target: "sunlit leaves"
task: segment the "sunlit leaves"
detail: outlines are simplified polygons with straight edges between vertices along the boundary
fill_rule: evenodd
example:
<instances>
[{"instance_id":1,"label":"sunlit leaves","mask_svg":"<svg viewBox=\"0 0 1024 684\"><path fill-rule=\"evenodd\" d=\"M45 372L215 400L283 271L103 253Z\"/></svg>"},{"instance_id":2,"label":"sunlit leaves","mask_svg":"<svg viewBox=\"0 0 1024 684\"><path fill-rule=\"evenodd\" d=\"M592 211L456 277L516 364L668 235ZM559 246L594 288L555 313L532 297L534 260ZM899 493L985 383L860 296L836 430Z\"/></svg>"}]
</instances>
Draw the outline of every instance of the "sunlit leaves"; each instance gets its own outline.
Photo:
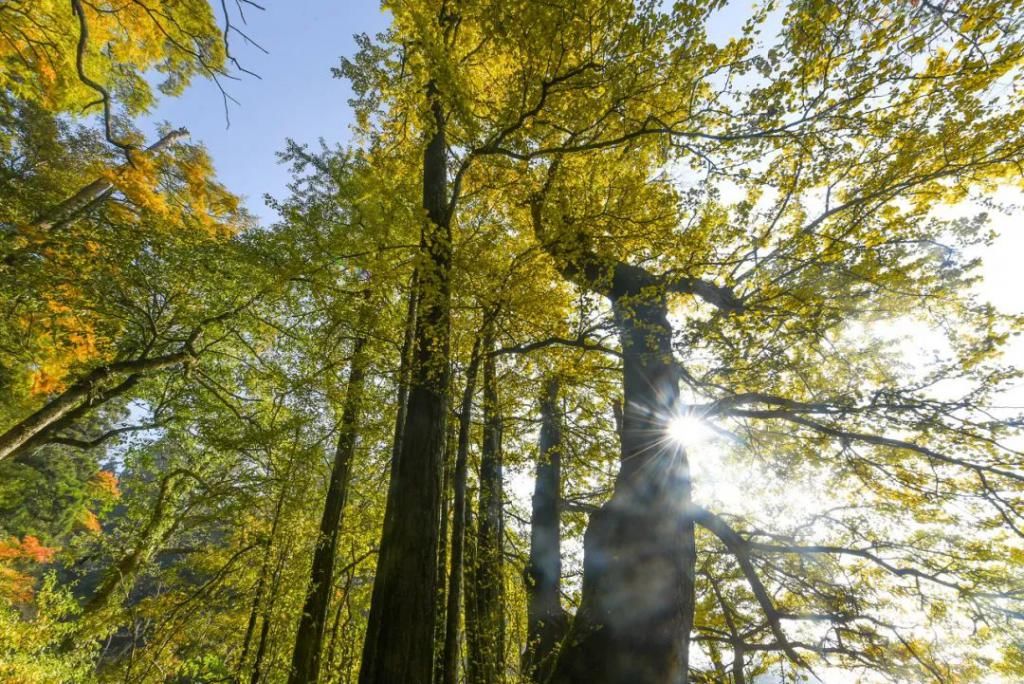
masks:
<instances>
[{"instance_id":1,"label":"sunlit leaves","mask_svg":"<svg viewBox=\"0 0 1024 684\"><path fill-rule=\"evenodd\" d=\"M132 0L111 0L95 3L83 2L88 35L82 55L82 66L88 78L98 83L113 95L127 114L135 114L148 110L154 101L154 95L144 75L148 72L162 73L164 79L157 87L167 95L178 95L195 75L214 76L222 71L225 59L223 40L207 0L137 2ZM79 77L77 65L80 31L71 3L61 0L11 0L0 5L0 87L22 99L38 103L51 110L80 114L98 110L100 94Z\"/></svg>"}]
</instances>

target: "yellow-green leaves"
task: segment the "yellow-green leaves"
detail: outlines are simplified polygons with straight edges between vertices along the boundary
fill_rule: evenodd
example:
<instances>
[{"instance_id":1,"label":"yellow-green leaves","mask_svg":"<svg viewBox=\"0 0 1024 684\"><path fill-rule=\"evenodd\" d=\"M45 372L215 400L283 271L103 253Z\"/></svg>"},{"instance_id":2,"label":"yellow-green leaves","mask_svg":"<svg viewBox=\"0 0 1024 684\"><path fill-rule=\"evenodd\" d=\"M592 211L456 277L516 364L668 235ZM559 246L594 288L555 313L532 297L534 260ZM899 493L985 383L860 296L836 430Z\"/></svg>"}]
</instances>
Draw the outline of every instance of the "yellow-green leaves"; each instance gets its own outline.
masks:
<instances>
[{"instance_id":1,"label":"yellow-green leaves","mask_svg":"<svg viewBox=\"0 0 1024 684\"><path fill-rule=\"evenodd\" d=\"M65 0L11 0L0 5L0 88L53 110L76 114L97 111L103 95L89 81L105 89L129 115L148 110L155 98L144 74L153 70L164 76L158 90L168 95L178 95L194 75L215 76L224 68L225 54L223 40L208 0L135 2L130 0L109 0L80 3L87 34L84 40L72 3Z\"/></svg>"}]
</instances>

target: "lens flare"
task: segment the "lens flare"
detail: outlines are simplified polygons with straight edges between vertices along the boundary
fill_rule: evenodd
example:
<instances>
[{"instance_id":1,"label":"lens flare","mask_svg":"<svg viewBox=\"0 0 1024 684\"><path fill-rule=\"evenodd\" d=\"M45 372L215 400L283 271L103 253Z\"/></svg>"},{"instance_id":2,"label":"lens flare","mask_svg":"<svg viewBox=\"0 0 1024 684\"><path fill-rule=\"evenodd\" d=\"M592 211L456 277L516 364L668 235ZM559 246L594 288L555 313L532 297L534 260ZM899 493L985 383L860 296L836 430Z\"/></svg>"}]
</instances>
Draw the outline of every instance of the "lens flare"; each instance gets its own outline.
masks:
<instances>
[{"instance_id":1,"label":"lens flare","mask_svg":"<svg viewBox=\"0 0 1024 684\"><path fill-rule=\"evenodd\" d=\"M706 421L692 414L683 414L672 417L668 422L667 427L668 437L677 444L684 447L689 447L709 441L716 437L716 433Z\"/></svg>"}]
</instances>

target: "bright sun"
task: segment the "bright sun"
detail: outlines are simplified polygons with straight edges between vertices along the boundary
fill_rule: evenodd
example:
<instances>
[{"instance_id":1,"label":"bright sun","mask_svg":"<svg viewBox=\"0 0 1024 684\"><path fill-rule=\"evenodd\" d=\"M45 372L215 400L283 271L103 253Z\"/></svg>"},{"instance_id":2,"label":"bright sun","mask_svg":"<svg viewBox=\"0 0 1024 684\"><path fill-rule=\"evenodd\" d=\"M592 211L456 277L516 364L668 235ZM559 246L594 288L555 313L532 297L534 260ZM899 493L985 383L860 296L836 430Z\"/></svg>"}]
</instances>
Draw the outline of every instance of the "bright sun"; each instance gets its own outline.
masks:
<instances>
[{"instance_id":1,"label":"bright sun","mask_svg":"<svg viewBox=\"0 0 1024 684\"><path fill-rule=\"evenodd\" d=\"M693 446L710 440L716 437L716 433L707 422L696 416L688 414L674 416L669 421L667 427L668 436L674 442L685 447Z\"/></svg>"}]
</instances>

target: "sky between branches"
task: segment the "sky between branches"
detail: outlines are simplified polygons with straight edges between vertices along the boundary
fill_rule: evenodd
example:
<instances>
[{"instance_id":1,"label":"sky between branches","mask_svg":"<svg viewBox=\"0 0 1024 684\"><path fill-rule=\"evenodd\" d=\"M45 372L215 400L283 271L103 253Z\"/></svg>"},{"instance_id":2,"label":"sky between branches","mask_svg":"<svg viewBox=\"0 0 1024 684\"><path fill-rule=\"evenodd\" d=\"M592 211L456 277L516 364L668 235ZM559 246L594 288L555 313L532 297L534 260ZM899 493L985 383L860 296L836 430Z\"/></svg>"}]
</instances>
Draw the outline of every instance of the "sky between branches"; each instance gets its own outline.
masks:
<instances>
[{"instance_id":1,"label":"sky between branches","mask_svg":"<svg viewBox=\"0 0 1024 684\"><path fill-rule=\"evenodd\" d=\"M346 101L352 96L348 83L333 77L330 69L338 65L340 57L355 54L354 33L377 33L387 28L390 19L377 0L266 0L265 11L246 11L246 24L240 27L260 45L246 45L240 36L233 36L233 49L247 69L259 74L260 78L244 75L240 80L227 82L228 93L239 102L229 104L227 117L221 93L212 82L196 81L182 97L161 100L144 125L152 139L159 122L188 127L195 142L201 142L209 149L221 180L234 192L243 196L250 211L266 226L278 218L263 200L265 193L282 199L289 179L288 169L277 162L276 153L284 148L286 138L313 145L322 137L328 144L350 142L352 113ZM1000 235L993 246L979 252L984 262L978 294L1005 312L1024 314L1024 230L1018 225L1020 213L993 216L992 225ZM928 332L903 321L878 329L881 334L897 338L909 354L929 350L935 345ZM748 2L738 0L716 14L708 31L712 37L725 41L747 16ZM1024 407L1024 385L1005 397L1007 407ZM1011 343L1011 361L1024 367L1024 340ZM940 217L971 214L978 209L966 206L938 210ZM997 198L1002 202L1024 204L1024 195L1014 189Z\"/></svg>"}]
</instances>

